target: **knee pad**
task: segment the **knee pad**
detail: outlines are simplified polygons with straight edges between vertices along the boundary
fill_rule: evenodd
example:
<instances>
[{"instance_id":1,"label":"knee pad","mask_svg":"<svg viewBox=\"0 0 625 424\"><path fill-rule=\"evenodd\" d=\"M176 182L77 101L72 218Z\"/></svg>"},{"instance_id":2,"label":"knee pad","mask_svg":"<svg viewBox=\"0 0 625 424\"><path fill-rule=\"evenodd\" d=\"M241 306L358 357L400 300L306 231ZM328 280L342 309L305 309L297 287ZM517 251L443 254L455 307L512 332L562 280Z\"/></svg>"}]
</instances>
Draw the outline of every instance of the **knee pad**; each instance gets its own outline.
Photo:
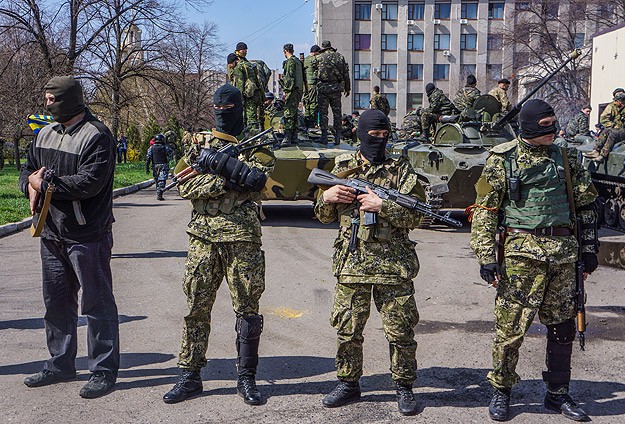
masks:
<instances>
[{"instance_id":1,"label":"knee pad","mask_svg":"<svg viewBox=\"0 0 625 424\"><path fill-rule=\"evenodd\" d=\"M571 319L555 325L547 325L547 338L548 342L555 342L558 344L563 345L572 344L575 338L575 331L576 331L574 319Z\"/></svg>"},{"instance_id":2,"label":"knee pad","mask_svg":"<svg viewBox=\"0 0 625 424\"><path fill-rule=\"evenodd\" d=\"M251 340L258 339L262 333L263 325L263 315L251 315L246 317L238 316L237 318L235 327L238 337L244 340Z\"/></svg>"},{"instance_id":3,"label":"knee pad","mask_svg":"<svg viewBox=\"0 0 625 424\"><path fill-rule=\"evenodd\" d=\"M262 332L263 319L262 315L252 315L244 317L237 317L236 326L237 335L236 344L238 355L237 367L240 373L250 373L254 374L258 363L258 351L260 339L260 335Z\"/></svg>"}]
</instances>

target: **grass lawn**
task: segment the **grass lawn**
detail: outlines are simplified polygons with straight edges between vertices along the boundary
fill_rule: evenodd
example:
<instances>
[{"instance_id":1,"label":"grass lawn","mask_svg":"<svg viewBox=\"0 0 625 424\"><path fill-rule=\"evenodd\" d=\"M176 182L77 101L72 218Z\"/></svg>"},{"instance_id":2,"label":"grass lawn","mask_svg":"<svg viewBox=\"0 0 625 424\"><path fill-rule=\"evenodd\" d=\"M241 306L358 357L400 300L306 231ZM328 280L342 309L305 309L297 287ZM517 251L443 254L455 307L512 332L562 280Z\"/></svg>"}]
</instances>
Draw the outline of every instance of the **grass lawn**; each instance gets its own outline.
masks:
<instances>
[{"instance_id":1,"label":"grass lawn","mask_svg":"<svg viewBox=\"0 0 625 424\"><path fill-rule=\"evenodd\" d=\"M5 164L4 168L0 173L0 225L20 221L25 218L30 216L29 203L18 188L17 185L19 174L14 165ZM114 179L114 189L132 185L152 178L152 176L145 173L145 162L137 162L133 163L117 164Z\"/></svg>"}]
</instances>

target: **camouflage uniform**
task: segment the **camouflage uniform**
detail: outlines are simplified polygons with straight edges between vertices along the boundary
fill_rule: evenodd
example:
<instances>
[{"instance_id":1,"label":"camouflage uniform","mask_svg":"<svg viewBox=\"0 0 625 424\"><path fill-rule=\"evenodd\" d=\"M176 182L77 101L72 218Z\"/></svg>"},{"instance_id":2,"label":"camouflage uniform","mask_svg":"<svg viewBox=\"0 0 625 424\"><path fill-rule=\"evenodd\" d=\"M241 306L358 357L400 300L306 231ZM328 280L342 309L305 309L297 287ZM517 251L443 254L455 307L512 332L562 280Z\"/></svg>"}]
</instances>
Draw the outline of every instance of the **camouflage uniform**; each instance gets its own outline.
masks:
<instances>
[{"instance_id":1,"label":"camouflage uniform","mask_svg":"<svg viewBox=\"0 0 625 424\"><path fill-rule=\"evenodd\" d=\"M586 136L590 136L589 123L589 116L582 112L580 112L567 123L566 132L566 136L569 138L573 138L578 135Z\"/></svg>"},{"instance_id":2,"label":"camouflage uniform","mask_svg":"<svg viewBox=\"0 0 625 424\"><path fill-rule=\"evenodd\" d=\"M261 248L261 229L256 202L260 199L260 192L241 192L226 188L223 177L210 174L201 174L178 185L181 197L191 200L193 210L187 232L189 236L189 249L185 267L183 286L190 312L184 319L182 344L178 362L179 368L198 370L206 364L206 354L211 322L210 316L217 291L225 275L230 291L234 311L238 317L257 315L259 311L259 299L265 288L264 276L265 268L264 253ZM255 167L268 174L273 170L274 156L264 148L253 153L247 152L238 157L251 167ZM235 137L213 130L209 145L218 148L229 142L238 143ZM195 157L185 157L186 163L192 163Z\"/></svg>"},{"instance_id":3,"label":"camouflage uniform","mask_svg":"<svg viewBox=\"0 0 625 424\"><path fill-rule=\"evenodd\" d=\"M353 119L350 115L346 120L341 120L341 140L347 140L350 145L356 145L358 142L357 136L355 131L353 131L355 127L353 123Z\"/></svg>"},{"instance_id":4,"label":"camouflage uniform","mask_svg":"<svg viewBox=\"0 0 625 424\"><path fill-rule=\"evenodd\" d=\"M390 112L390 106L387 98L382 94L377 93L373 95L370 101L370 108L373 109L378 109L382 111L387 117Z\"/></svg>"},{"instance_id":5,"label":"camouflage uniform","mask_svg":"<svg viewBox=\"0 0 625 424\"><path fill-rule=\"evenodd\" d=\"M493 346L493 369L487 377L492 386L500 390L507 390L521 380L515 371L521 344L537 312L542 323L548 326L567 324L574 325L572 320L576 314L575 294L574 263L577 259L578 244L574 236L541 236L525 233L507 233L504 248L503 276L498 285L494 311L496 319L496 333ZM495 235L498 225L498 209L504 210L506 217L502 224L508 228L543 228L551 225L567 227L571 226L564 178L559 176L563 161L560 148L554 145L550 146L532 147L519 139L493 147L476 187L477 197L472 223L470 244L481 265L496 263L496 247ZM569 158L575 206L584 223L591 224L596 220L594 211L587 209L597 196L589 174L577 159L574 153L570 151ZM518 205L510 200L507 179L511 169L517 169L521 178L521 193L548 186L552 191L547 197L551 202L545 202L534 209L525 206L525 200ZM523 179L544 165L546 171L533 177L534 181ZM582 237L587 240L594 240L595 230L585 230ZM584 252L596 253L594 245L583 245ZM541 224L531 225L528 220L530 215L535 219L541 218ZM551 381L550 370L542 375L547 382ZM569 385L557 389L565 393Z\"/></svg>"},{"instance_id":6,"label":"camouflage uniform","mask_svg":"<svg viewBox=\"0 0 625 424\"><path fill-rule=\"evenodd\" d=\"M497 86L491 90L488 94L494 96L498 100L501 105L501 113L506 113L511 110L511 106L512 107L507 95L507 91Z\"/></svg>"},{"instance_id":7,"label":"camouflage uniform","mask_svg":"<svg viewBox=\"0 0 625 424\"><path fill-rule=\"evenodd\" d=\"M421 136L422 132L421 115L423 111L423 107L418 107L407 114L403 119L401 128L398 132L398 137L401 139L416 138Z\"/></svg>"},{"instance_id":8,"label":"camouflage uniform","mask_svg":"<svg viewBox=\"0 0 625 424\"><path fill-rule=\"evenodd\" d=\"M327 131L328 127L328 106L331 107L333 114L333 124L335 132L340 131L341 113L341 92L350 92L350 85L349 68L343 56L330 47L317 56L318 71L317 80L317 89L319 112L319 118L320 128Z\"/></svg>"},{"instance_id":9,"label":"camouflage uniform","mask_svg":"<svg viewBox=\"0 0 625 424\"><path fill-rule=\"evenodd\" d=\"M461 112L468 108L472 107L475 102L481 95L480 90L473 86L466 86L459 90L456 95L453 101L454 106Z\"/></svg>"},{"instance_id":10,"label":"camouflage uniform","mask_svg":"<svg viewBox=\"0 0 625 424\"><path fill-rule=\"evenodd\" d=\"M423 132L429 137L431 132L431 126L435 129L439 116L446 115L452 115L457 112L455 107L446 95L438 88L436 88L428 95L429 107L423 110L421 116L421 123Z\"/></svg>"},{"instance_id":11,"label":"camouflage uniform","mask_svg":"<svg viewBox=\"0 0 625 424\"><path fill-rule=\"evenodd\" d=\"M611 102L600 115L600 122L605 128L597 140L595 145L594 150L598 152L600 157L605 159L611 151L614 145L618 142L625 140L625 106L619 109L615 102Z\"/></svg>"},{"instance_id":12,"label":"camouflage uniform","mask_svg":"<svg viewBox=\"0 0 625 424\"><path fill-rule=\"evenodd\" d=\"M282 87L285 93L284 125L285 131L290 131L297 130L298 126L297 118L297 114L302 96L304 86L302 62L292 54L283 64L283 72Z\"/></svg>"},{"instance_id":13,"label":"camouflage uniform","mask_svg":"<svg viewBox=\"0 0 625 424\"><path fill-rule=\"evenodd\" d=\"M243 57L239 56L239 60L236 66L232 71L230 75L231 84L235 86L241 92L243 99L244 124L247 128L251 123L259 123L262 127L264 124L264 106L263 108L264 93L262 93L260 88L262 85L259 79L255 65Z\"/></svg>"},{"instance_id":14,"label":"camouflage uniform","mask_svg":"<svg viewBox=\"0 0 625 424\"><path fill-rule=\"evenodd\" d=\"M311 54L305 58L304 66L307 84L303 99L304 99L304 116L308 127L310 127L318 125L318 116L319 108L317 90L317 78L318 68L317 57Z\"/></svg>"},{"instance_id":15,"label":"camouflage uniform","mask_svg":"<svg viewBox=\"0 0 625 424\"><path fill-rule=\"evenodd\" d=\"M414 243L408 237L410 230L417 227L422 216L418 213L404 208L388 200L383 200L382 210L378 215L378 224L372 228L360 225L358 232L358 244L356 252L349 251L352 215L357 204L324 203L321 192L314 210L320 222L328 223L338 220L340 225L339 233L334 245L333 272L337 279L331 323L337 331L338 347L336 359L337 374L340 381L357 381L362 374L363 354L363 331L369 315L372 293L376 307L381 315L385 334L389 343L392 379L401 384L412 384L416 377L416 342L414 338L414 329L419 319L412 280L418 274L419 266ZM424 192L411 165L406 158L386 159L381 165L371 165L357 153L337 157L337 163L332 172L336 174L351 170L351 177L358 177L386 187L397 188L403 193L424 199Z\"/></svg>"}]
</instances>

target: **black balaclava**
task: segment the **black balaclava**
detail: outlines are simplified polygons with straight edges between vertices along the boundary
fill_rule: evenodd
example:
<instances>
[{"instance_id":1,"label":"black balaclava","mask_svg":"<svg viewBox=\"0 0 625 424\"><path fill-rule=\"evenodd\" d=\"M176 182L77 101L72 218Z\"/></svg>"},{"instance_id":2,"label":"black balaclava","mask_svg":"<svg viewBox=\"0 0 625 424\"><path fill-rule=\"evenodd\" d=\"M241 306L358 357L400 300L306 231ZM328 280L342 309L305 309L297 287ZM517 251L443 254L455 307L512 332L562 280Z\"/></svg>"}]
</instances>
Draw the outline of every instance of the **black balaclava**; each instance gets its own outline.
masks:
<instances>
[{"instance_id":1,"label":"black balaclava","mask_svg":"<svg viewBox=\"0 0 625 424\"><path fill-rule=\"evenodd\" d=\"M380 164L386 159L386 148L388 137L375 137L368 134L369 130L390 130L390 124L388 119L384 113L377 109L370 109L365 111L361 114L358 122L357 135L360 141L360 153L370 162L375 165Z\"/></svg>"},{"instance_id":2,"label":"black balaclava","mask_svg":"<svg viewBox=\"0 0 625 424\"><path fill-rule=\"evenodd\" d=\"M425 88L426 94L429 95L434 91L436 87L435 86L433 83L428 83Z\"/></svg>"},{"instance_id":3,"label":"black balaclava","mask_svg":"<svg viewBox=\"0 0 625 424\"><path fill-rule=\"evenodd\" d=\"M525 139L531 139L550 134L556 134L557 130L555 123L548 126L543 126L539 125L539 121L547 117L555 116L554 110L549 104L542 100L538 99L533 99L526 102L521 109L519 114L520 136Z\"/></svg>"},{"instance_id":4,"label":"black balaclava","mask_svg":"<svg viewBox=\"0 0 625 424\"><path fill-rule=\"evenodd\" d=\"M67 122L84 111L85 107L83 96L82 88L79 82L72 76L61 76L51 78L44 87L45 92L53 94L55 98L54 102L46 107L56 122L63 123Z\"/></svg>"},{"instance_id":5,"label":"black balaclava","mask_svg":"<svg viewBox=\"0 0 625 424\"><path fill-rule=\"evenodd\" d=\"M229 84L226 84L217 89L213 97L214 104L218 106L229 104L234 104L234 106L228 109L214 109L216 126L217 131L229 134L236 137L243 131L243 112L242 97L240 91L235 87Z\"/></svg>"}]
</instances>

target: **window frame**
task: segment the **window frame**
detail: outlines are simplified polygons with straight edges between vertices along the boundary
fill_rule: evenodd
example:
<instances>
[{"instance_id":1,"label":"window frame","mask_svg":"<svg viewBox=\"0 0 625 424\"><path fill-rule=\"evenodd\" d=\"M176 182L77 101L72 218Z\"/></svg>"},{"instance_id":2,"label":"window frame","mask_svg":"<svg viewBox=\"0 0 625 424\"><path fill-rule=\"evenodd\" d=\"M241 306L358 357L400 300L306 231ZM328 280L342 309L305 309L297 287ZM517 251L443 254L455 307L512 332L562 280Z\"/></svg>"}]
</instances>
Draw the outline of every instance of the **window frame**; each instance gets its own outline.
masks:
<instances>
[{"instance_id":1,"label":"window frame","mask_svg":"<svg viewBox=\"0 0 625 424\"><path fill-rule=\"evenodd\" d=\"M448 80L449 80L450 65L448 64L434 64L433 67L433 80L437 81ZM440 78L440 73L437 69L442 69L440 67L445 70L445 78Z\"/></svg>"},{"instance_id":2,"label":"window frame","mask_svg":"<svg viewBox=\"0 0 625 424\"><path fill-rule=\"evenodd\" d=\"M488 5L488 19L491 20L503 20L505 16L505 2L497 1L490 1ZM495 6L501 6L501 17L495 17L494 14L495 10Z\"/></svg>"},{"instance_id":3,"label":"window frame","mask_svg":"<svg viewBox=\"0 0 625 424\"><path fill-rule=\"evenodd\" d=\"M460 49L463 50L472 51L477 50L477 33L466 33L464 34L460 34ZM467 42L470 35L473 40L474 40L474 46L472 47L467 47Z\"/></svg>"},{"instance_id":4,"label":"window frame","mask_svg":"<svg viewBox=\"0 0 625 424\"><path fill-rule=\"evenodd\" d=\"M354 50L357 51L370 51L371 49L371 34L362 34L358 33L360 34L354 34ZM364 37L362 36L368 36L369 46L369 48L360 48L362 43L360 39L360 37ZM358 42L356 41L358 38ZM357 46L358 43L358 48Z\"/></svg>"},{"instance_id":5,"label":"window frame","mask_svg":"<svg viewBox=\"0 0 625 424\"><path fill-rule=\"evenodd\" d=\"M434 19L447 20L451 19L451 2L444 2L442 3L435 3L434 8ZM441 14L441 6L447 6L448 8L448 13L446 17L442 17Z\"/></svg>"},{"instance_id":6,"label":"window frame","mask_svg":"<svg viewBox=\"0 0 625 424\"><path fill-rule=\"evenodd\" d=\"M386 51L397 51L397 38L398 38L397 34L382 34L381 37L381 50ZM395 48L389 48L388 44L389 36L390 36L391 40L394 36L395 44Z\"/></svg>"},{"instance_id":7,"label":"window frame","mask_svg":"<svg viewBox=\"0 0 625 424\"><path fill-rule=\"evenodd\" d=\"M408 64L407 67L407 80L410 81L416 81L423 80L423 64ZM417 78L414 78L415 74L419 74ZM419 69L419 71L415 73L415 69Z\"/></svg>"},{"instance_id":8,"label":"window frame","mask_svg":"<svg viewBox=\"0 0 625 424\"><path fill-rule=\"evenodd\" d=\"M419 3L409 3L408 6L408 19L411 20L424 20L425 12L425 4L426 3L423 2ZM420 8L420 17L415 17L415 11L419 10Z\"/></svg>"},{"instance_id":9,"label":"window frame","mask_svg":"<svg viewBox=\"0 0 625 424\"><path fill-rule=\"evenodd\" d=\"M371 93L353 93L354 99L353 103L354 109L368 109L370 105ZM367 99L364 102L363 99Z\"/></svg>"},{"instance_id":10,"label":"window frame","mask_svg":"<svg viewBox=\"0 0 625 424\"><path fill-rule=\"evenodd\" d=\"M371 64L361 63L357 64L354 64L354 68L353 73L354 71L354 80L361 81L371 80ZM360 67L368 67L368 77L366 78L361 78L360 76L363 72Z\"/></svg>"},{"instance_id":11,"label":"window frame","mask_svg":"<svg viewBox=\"0 0 625 424\"><path fill-rule=\"evenodd\" d=\"M396 110L397 108L397 93L384 93L384 95L386 98L389 104L391 110Z\"/></svg>"},{"instance_id":12,"label":"window frame","mask_svg":"<svg viewBox=\"0 0 625 424\"><path fill-rule=\"evenodd\" d=\"M434 34L434 50L438 50L442 51L451 49L450 48L450 34ZM441 48L441 36L446 36L447 38L447 47Z\"/></svg>"},{"instance_id":13,"label":"window frame","mask_svg":"<svg viewBox=\"0 0 625 424\"><path fill-rule=\"evenodd\" d=\"M461 11L460 18L463 19L467 19L474 20L478 19L478 15L479 3L476 1L470 1L464 2L464 0L461 4ZM474 6L475 8L475 15L473 16L469 16L468 13L468 6Z\"/></svg>"},{"instance_id":14,"label":"window frame","mask_svg":"<svg viewBox=\"0 0 625 424\"><path fill-rule=\"evenodd\" d=\"M354 16L354 20L359 21L371 21L371 14L372 4L370 3L357 2L355 3ZM368 18L364 18L358 15L367 15L367 14L362 12L365 10L367 5L368 7Z\"/></svg>"},{"instance_id":15,"label":"window frame","mask_svg":"<svg viewBox=\"0 0 625 424\"><path fill-rule=\"evenodd\" d=\"M398 3L382 3L383 5L381 13L381 19L384 21L397 21L398 19ZM389 17L389 6L393 7L394 5L394 19L393 17ZM393 10L393 8L390 9Z\"/></svg>"},{"instance_id":16,"label":"window frame","mask_svg":"<svg viewBox=\"0 0 625 424\"><path fill-rule=\"evenodd\" d=\"M422 33L416 33L410 34L409 32L408 36L407 45L407 50L410 51L424 51L424 34ZM422 48L414 48L414 39L415 37L419 38L418 36L420 36L420 46ZM411 47L412 44L412 49Z\"/></svg>"},{"instance_id":17,"label":"window frame","mask_svg":"<svg viewBox=\"0 0 625 424\"><path fill-rule=\"evenodd\" d=\"M380 75L380 79L383 80L393 81L397 81L397 64L381 64ZM394 78L388 78L388 68L391 67L391 69L394 69Z\"/></svg>"}]
</instances>

